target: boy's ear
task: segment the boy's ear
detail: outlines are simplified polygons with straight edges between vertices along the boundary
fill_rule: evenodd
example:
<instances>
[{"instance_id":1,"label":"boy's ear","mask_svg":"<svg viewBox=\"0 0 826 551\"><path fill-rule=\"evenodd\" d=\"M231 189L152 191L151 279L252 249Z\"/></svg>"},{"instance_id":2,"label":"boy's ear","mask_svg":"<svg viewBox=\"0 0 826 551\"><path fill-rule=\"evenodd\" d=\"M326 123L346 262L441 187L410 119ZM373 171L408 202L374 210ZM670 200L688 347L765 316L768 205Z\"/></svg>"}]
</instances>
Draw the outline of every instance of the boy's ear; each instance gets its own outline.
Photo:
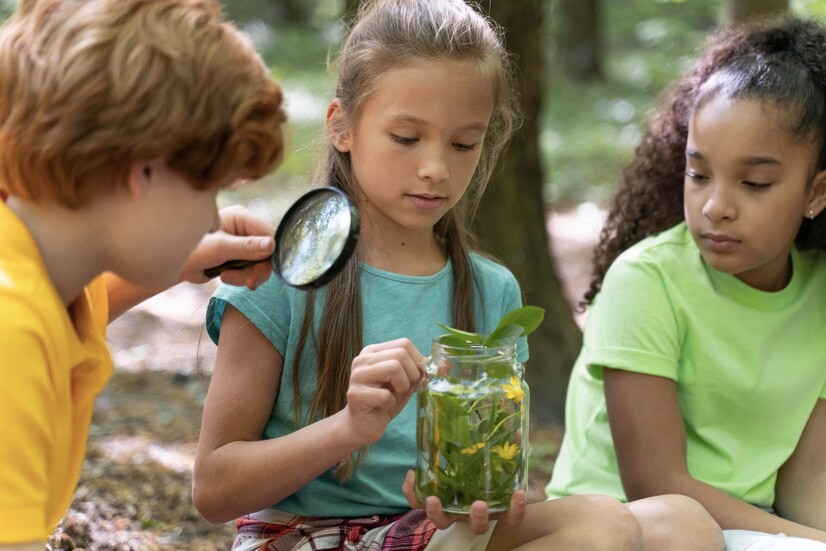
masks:
<instances>
[{"instance_id":1,"label":"boy's ear","mask_svg":"<svg viewBox=\"0 0 826 551\"><path fill-rule=\"evenodd\" d=\"M328 135L334 147L340 152L349 152L351 146L352 134L349 117L337 97L330 104L327 110L326 117L326 126Z\"/></svg>"},{"instance_id":2,"label":"boy's ear","mask_svg":"<svg viewBox=\"0 0 826 551\"><path fill-rule=\"evenodd\" d=\"M815 175L809 190L809 197L804 215L809 218L816 218L826 207L826 169Z\"/></svg>"},{"instance_id":3,"label":"boy's ear","mask_svg":"<svg viewBox=\"0 0 826 551\"><path fill-rule=\"evenodd\" d=\"M152 175L152 163L148 160L134 160L129 168L126 185L129 196L136 199L143 195Z\"/></svg>"}]
</instances>

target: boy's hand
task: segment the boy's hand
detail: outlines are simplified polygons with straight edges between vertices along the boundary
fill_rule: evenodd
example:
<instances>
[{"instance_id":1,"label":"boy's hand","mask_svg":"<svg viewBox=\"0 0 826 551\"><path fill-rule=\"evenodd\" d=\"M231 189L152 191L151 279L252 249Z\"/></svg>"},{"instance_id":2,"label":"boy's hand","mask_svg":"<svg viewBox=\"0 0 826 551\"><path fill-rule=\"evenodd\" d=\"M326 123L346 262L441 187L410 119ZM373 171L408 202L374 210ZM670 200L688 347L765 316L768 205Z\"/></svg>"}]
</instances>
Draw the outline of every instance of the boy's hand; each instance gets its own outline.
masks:
<instances>
[{"instance_id":1,"label":"boy's hand","mask_svg":"<svg viewBox=\"0 0 826 551\"><path fill-rule=\"evenodd\" d=\"M205 235L186 262L181 275L181 280L196 283L203 283L209 280L204 274L204 270L221 264L230 260L257 260L269 258L275 250L274 234L275 230L271 225L257 217L244 207L232 206L222 209L219 213L221 225L218 231ZM260 262L243 269L224 270L220 275L222 282L254 289L268 279L272 271L271 262Z\"/></svg>"},{"instance_id":2,"label":"boy's hand","mask_svg":"<svg viewBox=\"0 0 826 551\"><path fill-rule=\"evenodd\" d=\"M469 522L474 533L483 534L488 531L490 520L502 520L510 526L518 526L523 520L527 510L527 497L525 492L521 490L515 491L512 496L510 509L505 512L490 514L486 503L480 499L472 503L470 515L445 513L438 497L432 496L427 497L426 502L422 503L415 494L415 474L414 470L409 470L403 483L402 490L410 506L415 509L425 509L428 517L439 529L446 529L456 521Z\"/></svg>"},{"instance_id":3,"label":"boy's hand","mask_svg":"<svg viewBox=\"0 0 826 551\"><path fill-rule=\"evenodd\" d=\"M353 360L347 396L347 405L341 413L347 416L347 421L360 447L372 444L379 440L384 433L388 424L404 407L412 395L416 392L419 382L423 376L425 359L408 338L404 338L368 346Z\"/></svg>"}]
</instances>

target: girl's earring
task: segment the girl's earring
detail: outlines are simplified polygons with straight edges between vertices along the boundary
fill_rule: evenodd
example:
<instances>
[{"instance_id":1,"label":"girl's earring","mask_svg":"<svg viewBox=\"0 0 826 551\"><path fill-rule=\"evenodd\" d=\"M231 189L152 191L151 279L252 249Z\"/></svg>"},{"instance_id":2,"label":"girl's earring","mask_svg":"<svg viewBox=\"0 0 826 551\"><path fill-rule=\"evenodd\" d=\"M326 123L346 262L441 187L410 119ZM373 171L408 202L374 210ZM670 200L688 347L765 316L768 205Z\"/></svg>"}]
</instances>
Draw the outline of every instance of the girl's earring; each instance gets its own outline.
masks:
<instances>
[{"instance_id":1,"label":"girl's earring","mask_svg":"<svg viewBox=\"0 0 826 551\"><path fill-rule=\"evenodd\" d=\"M809 219L813 219L815 218L815 214L813 209L810 209L807 214Z\"/></svg>"}]
</instances>

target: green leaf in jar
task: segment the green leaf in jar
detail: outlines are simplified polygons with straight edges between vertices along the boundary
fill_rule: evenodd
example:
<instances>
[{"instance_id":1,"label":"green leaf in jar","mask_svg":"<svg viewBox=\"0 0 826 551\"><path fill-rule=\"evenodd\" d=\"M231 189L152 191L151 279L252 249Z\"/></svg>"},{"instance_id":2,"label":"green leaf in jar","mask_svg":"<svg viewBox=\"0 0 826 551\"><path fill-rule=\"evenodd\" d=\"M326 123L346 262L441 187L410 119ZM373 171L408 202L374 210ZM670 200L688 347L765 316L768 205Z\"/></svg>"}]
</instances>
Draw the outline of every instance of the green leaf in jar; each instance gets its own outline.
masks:
<instances>
[{"instance_id":1,"label":"green leaf in jar","mask_svg":"<svg viewBox=\"0 0 826 551\"><path fill-rule=\"evenodd\" d=\"M447 335L441 337L439 341L443 345L461 348L466 348L474 346L483 346L485 341L484 336L476 333L467 332L452 328L441 324L437 324L442 328L449 332Z\"/></svg>"},{"instance_id":2,"label":"green leaf in jar","mask_svg":"<svg viewBox=\"0 0 826 551\"><path fill-rule=\"evenodd\" d=\"M437 324L449 333L438 338L440 343L447 346L458 348L470 348L479 347L492 348L510 345L520 337L529 335L540 325L544 318L545 309L534 306L525 306L513 310L505 315L494 330L487 336L481 334L464 331L441 324Z\"/></svg>"},{"instance_id":3,"label":"green leaf in jar","mask_svg":"<svg viewBox=\"0 0 826 551\"><path fill-rule=\"evenodd\" d=\"M542 308L534 306L525 306L516 309L505 315L500 321L497 327L493 332L489 334L485 340L485 346L491 346L491 343L502 341L514 340L519 337L528 335L534 331L543 321L545 312Z\"/></svg>"}]
</instances>

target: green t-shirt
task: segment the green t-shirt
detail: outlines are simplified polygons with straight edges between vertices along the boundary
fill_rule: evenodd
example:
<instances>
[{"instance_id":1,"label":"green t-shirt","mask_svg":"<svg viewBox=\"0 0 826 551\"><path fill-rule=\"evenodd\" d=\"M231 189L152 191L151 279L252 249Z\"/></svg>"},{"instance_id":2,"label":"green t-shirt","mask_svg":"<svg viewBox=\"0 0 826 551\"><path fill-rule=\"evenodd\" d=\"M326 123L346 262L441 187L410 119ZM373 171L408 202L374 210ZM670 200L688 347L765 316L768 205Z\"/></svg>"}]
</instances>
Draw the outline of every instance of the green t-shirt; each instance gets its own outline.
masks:
<instances>
[{"instance_id":1,"label":"green t-shirt","mask_svg":"<svg viewBox=\"0 0 826 551\"><path fill-rule=\"evenodd\" d=\"M605 404L601 365L675 380L687 438L687 466L692 476L747 502L762 506L772 506L777 472L795 448L817 400L826 398L826 253L792 251L793 276L788 286L777 292L764 292L746 285L733 276L708 268L684 223L627 249L611 266L587 319L583 348L571 375L566 404L566 432L547 492L549 498L588 493L603 493L624 500Z\"/></svg>"},{"instance_id":2,"label":"green t-shirt","mask_svg":"<svg viewBox=\"0 0 826 551\"><path fill-rule=\"evenodd\" d=\"M273 508L297 515L331 517L402 513L410 509L400 489L407 470L415 467L416 447L416 399L411 399L401 413L391 422L382 438L374 445L347 483L341 484L330 469ZM363 335L364 346L404 337L408 337L424 356L429 356L433 339L444 332L436 323L451 325L452 269L450 262L434 275L419 277L399 275L361 264L361 283L364 326ZM226 302L244 314L269 339L284 358L279 393L270 419L265 428L263 438L273 438L292 432L294 428L293 378L296 348L303 319L307 293L285 285L276 275L256 291L230 286L221 286L211 300L207 313L207 330L216 343ZM471 255L477 289L477 315L478 331L486 333L491 332L504 314L521 305L521 292L513 275L503 266L476 255ZM311 399L316 389L316 349L311 344L302 355L299 367L303 416L308 412ZM322 288L315 302L315 320L317 329L324 303ZM527 360L527 342L523 337L518 344L518 359L523 362Z\"/></svg>"}]
</instances>

